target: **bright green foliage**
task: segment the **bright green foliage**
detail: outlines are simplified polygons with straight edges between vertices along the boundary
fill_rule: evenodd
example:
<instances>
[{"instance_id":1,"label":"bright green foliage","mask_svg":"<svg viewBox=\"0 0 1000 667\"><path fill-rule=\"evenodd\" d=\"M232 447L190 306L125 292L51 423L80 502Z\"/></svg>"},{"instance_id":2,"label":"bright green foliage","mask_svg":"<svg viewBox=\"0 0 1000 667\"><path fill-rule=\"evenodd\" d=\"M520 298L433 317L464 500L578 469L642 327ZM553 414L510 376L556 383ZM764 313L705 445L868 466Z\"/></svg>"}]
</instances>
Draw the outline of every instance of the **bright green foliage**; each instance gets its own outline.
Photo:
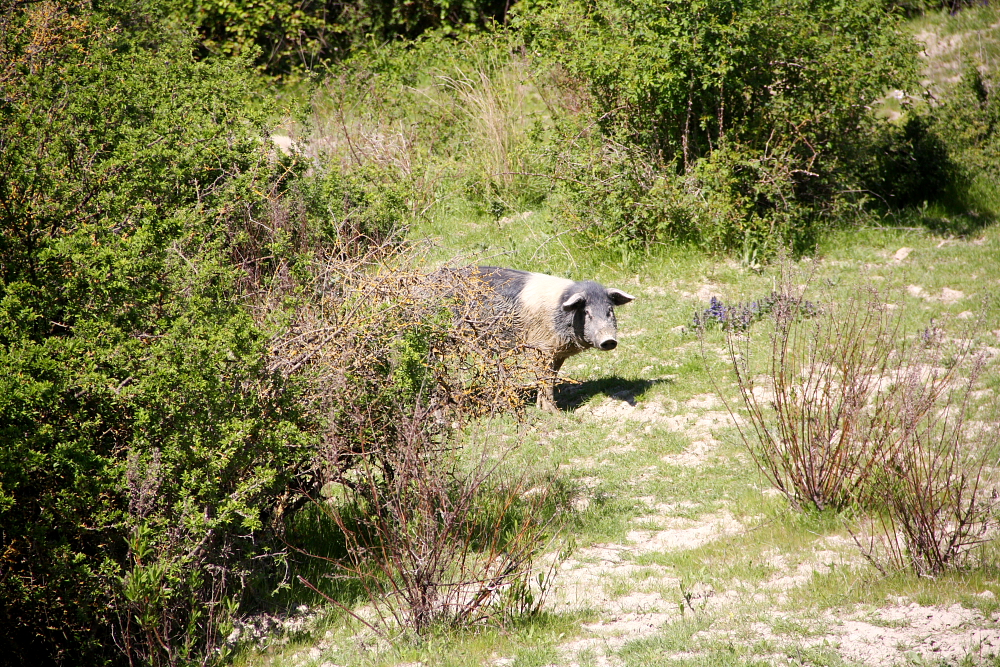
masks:
<instances>
[{"instance_id":1,"label":"bright green foliage","mask_svg":"<svg viewBox=\"0 0 1000 667\"><path fill-rule=\"evenodd\" d=\"M930 133L947 147L949 161L954 175L944 193L950 204L959 210L970 210L985 218L982 214L997 211L996 191L1000 178L1000 91L998 87L999 72L995 69L970 66L966 70L961 81L950 93L942 105L931 109L929 115Z\"/></svg>"},{"instance_id":2,"label":"bright green foliage","mask_svg":"<svg viewBox=\"0 0 1000 667\"><path fill-rule=\"evenodd\" d=\"M579 165L569 174L577 183L574 209L584 222L616 237L648 243L669 239L689 240L712 249L761 245L776 234L797 239L852 177L852 164L873 123L867 108L890 87L905 84L915 72L914 47L880 0L847 3L828 0L753 0L749 2L608 0L595 2L531 3L522 7L519 25L539 58L559 64L593 100L593 117L585 120L601 128L600 146L588 148L586 128L567 127L558 159L562 164Z\"/></svg>"},{"instance_id":3,"label":"bright green foliage","mask_svg":"<svg viewBox=\"0 0 1000 667\"><path fill-rule=\"evenodd\" d=\"M305 458L302 446L310 440L289 388L267 371L267 338L237 298L251 264L260 273L272 259L246 257L239 242L265 215L284 186L267 148L262 118L244 107L250 84L239 64L193 61L188 40L154 28L140 8L114 4L110 13L96 11L86 3L7 4L3 9L0 93L0 369L0 633L8 661L29 663L96 664L134 659L160 665L194 661L214 644L244 583L248 560L269 550L268 528L281 508L277 499Z\"/></svg>"},{"instance_id":4,"label":"bright green foliage","mask_svg":"<svg viewBox=\"0 0 1000 667\"><path fill-rule=\"evenodd\" d=\"M313 241L328 249L342 249L356 252L374 245L399 243L406 232L409 209L410 189L406 181L392 181L386 171L370 166L345 172L334 167L315 169L315 173L301 178L293 185L295 201L301 202L307 230L315 237Z\"/></svg>"},{"instance_id":5,"label":"bright green foliage","mask_svg":"<svg viewBox=\"0 0 1000 667\"><path fill-rule=\"evenodd\" d=\"M620 0L590 3L556 3L526 21L534 43L554 50L550 56L586 82L598 105L603 128L644 148L665 164L679 163L682 168L728 139L764 150L769 139L799 143L800 159L809 160L830 141L842 141L841 133L857 129L865 108L907 68L910 49L905 47L894 17L882 10L882 2L845 3L811 0L757 0L753 2L650 2Z\"/></svg>"},{"instance_id":6,"label":"bright green foliage","mask_svg":"<svg viewBox=\"0 0 1000 667\"><path fill-rule=\"evenodd\" d=\"M335 2L320 0L257 2L253 0L174 0L169 4L176 16L197 26L202 46L208 53L244 56L254 53L258 64L269 72L277 74L316 67L325 61L338 60L356 46L372 40L379 43L399 37L411 39L429 30L462 26L468 24L480 25L503 18L507 5L496 0L423 0L401 2L397 0L354 0L350 2Z\"/></svg>"}]
</instances>

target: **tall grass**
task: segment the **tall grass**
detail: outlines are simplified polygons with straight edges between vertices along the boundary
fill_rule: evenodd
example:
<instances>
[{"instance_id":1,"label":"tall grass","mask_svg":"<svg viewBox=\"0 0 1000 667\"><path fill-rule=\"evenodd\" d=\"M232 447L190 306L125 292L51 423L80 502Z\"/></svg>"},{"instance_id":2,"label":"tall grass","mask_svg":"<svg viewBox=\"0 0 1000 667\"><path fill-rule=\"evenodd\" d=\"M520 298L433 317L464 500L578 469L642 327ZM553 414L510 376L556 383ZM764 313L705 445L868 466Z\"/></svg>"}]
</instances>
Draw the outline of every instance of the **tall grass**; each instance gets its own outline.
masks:
<instances>
[{"instance_id":1,"label":"tall grass","mask_svg":"<svg viewBox=\"0 0 1000 667\"><path fill-rule=\"evenodd\" d=\"M499 216L541 191L529 174L533 172L529 133L541 117L542 102L535 76L526 60L512 53L509 34L481 34L461 43L431 37L402 49L389 45L375 48L345 64L315 92L309 124L296 128L306 153L320 161L338 164L347 170L373 168L384 171L387 176L406 180L414 189L414 212L420 213L447 198L465 197Z\"/></svg>"}]
</instances>

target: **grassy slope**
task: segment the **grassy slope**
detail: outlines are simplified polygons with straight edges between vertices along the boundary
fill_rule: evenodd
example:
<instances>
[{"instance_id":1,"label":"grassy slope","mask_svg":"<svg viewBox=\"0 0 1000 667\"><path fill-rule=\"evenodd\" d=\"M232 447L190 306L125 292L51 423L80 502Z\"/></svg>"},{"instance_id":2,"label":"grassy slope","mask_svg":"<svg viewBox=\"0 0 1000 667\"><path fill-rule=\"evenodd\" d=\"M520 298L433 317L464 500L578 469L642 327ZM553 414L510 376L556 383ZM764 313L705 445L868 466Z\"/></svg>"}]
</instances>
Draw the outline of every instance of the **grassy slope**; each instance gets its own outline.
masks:
<instances>
[{"instance_id":1,"label":"grassy slope","mask_svg":"<svg viewBox=\"0 0 1000 667\"><path fill-rule=\"evenodd\" d=\"M516 665L659 662L669 657L683 664L747 664L759 659L767 663L841 664L836 648L844 619L859 617L880 623L873 610L890 604L963 605L991 614L997 606L983 591L1000 595L1000 573L988 567L932 581L902 574L887 581L860 559L838 517L798 515L770 493L726 421L723 408L706 397L720 390L732 401L734 388L721 354L723 334L709 333L706 358L694 336L681 330L710 292L732 301L767 294L778 275L773 267L758 275L727 261L679 252L656 258L633 276L605 266L597 277L638 294L639 300L619 312L623 344L613 353L580 355L567 364L565 374L581 384L563 387L559 398L566 410L558 416L532 412L527 429L509 431L522 439L521 455L531 464L555 470L577 493L569 530L578 548L557 581L550 615L515 632L437 638L422 647L359 648L352 636L358 629L334 617L318 653L306 653L318 636L279 651L273 661L258 654L245 664L398 664L418 661L428 665L481 664L495 657L513 658ZM992 227L976 239L950 240L919 232L871 231L834 238L821 252L815 284L823 287L816 301L840 298L855 289L864 271L900 286L920 286L932 298L947 287L965 295L952 304L902 293L909 331L917 333L932 322L946 329L961 324L960 313L981 313L1000 286L996 257L1000 251L1000 229ZM914 644L924 640L912 622L894 621L901 630L915 627ZM913 248L906 260L897 263L892 256L901 247ZM687 539L705 539L705 544L680 549ZM996 323L999 308L990 304L988 314ZM708 418L717 426L707 430L699 421Z\"/></svg>"},{"instance_id":2,"label":"grassy slope","mask_svg":"<svg viewBox=\"0 0 1000 667\"><path fill-rule=\"evenodd\" d=\"M797 514L771 493L743 449L719 399L733 400L735 388L723 356L724 334L709 331L704 348L684 328L712 294L729 301L748 300L768 293L779 278L775 265L758 274L726 259L670 248L630 269L601 260L557 233L546 210L510 212L500 221L445 201L431 208L413 236L434 241L428 259L435 263L458 257L582 278L588 276L638 295L638 301L619 310L622 344L615 352L582 354L567 363L563 373L578 383L560 388L561 415L530 412L527 427L510 427L503 435L519 439L525 464L553 471L577 494L566 528L577 548L561 570L546 616L511 631L435 637L420 646L385 646L339 615L332 614L313 631L269 650L241 655L237 665L403 664L450 665L757 664L851 664L857 660L935 662L932 640L945 641L942 656L977 662L973 627L998 637L994 615L1000 590L1000 570L985 566L937 579L920 579L904 573L885 579L862 560L838 516ZM913 229L856 230L829 237L819 250L811 298L820 303L841 299L855 291L863 278L898 287L907 330L914 335L931 325L957 332L971 313L993 323L982 341L1000 349L997 301L987 298L1000 292L1000 229L993 225L974 238L952 239ZM940 299L945 288L963 293L953 301ZM994 394L1000 389L995 370L986 383ZM871 648L852 640L871 632ZM912 251L900 262L893 255L904 246ZM937 609L908 613L916 604ZM937 613L938 625L921 618Z\"/></svg>"}]
</instances>

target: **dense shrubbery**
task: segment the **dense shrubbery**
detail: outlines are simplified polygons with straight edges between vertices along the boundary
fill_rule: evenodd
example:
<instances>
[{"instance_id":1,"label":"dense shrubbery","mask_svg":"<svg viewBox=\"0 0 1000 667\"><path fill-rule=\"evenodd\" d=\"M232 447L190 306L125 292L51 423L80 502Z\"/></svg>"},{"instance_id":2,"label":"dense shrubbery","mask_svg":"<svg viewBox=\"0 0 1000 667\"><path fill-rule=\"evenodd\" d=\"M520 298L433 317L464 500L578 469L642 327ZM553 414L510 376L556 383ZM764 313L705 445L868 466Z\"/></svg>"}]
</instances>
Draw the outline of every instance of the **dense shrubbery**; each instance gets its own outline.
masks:
<instances>
[{"instance_id":1,"label":"dense shrubbery","mask_svg":"<svg viewBox=\"0 0 1000 667\"><path fill-rule=\"evenodd\" d=\"M979 174L997 176L998 104L990 76L971 69L954 97L875 133L866 104L912 73L911 48L880 4L763 0L747 3L535 3L522 6L516 30L483 33L461 42L437 34L404 46L375 47L342 64L324 91L333 110L298 154L282 155L268 141L267 102L254 99L250 44L265 46L257 64L282 72L371 34L380 39L497 16L501 8L485 2L276 7L173 3L170 26L152 6L121 0L96 8L87 2L4 3L0 30L0 438L0 627L5 661L98 664L135 660L159 665L210 661L241 601L272 591L284 519L325 482L352 484L359 504L371 501L356 482L391 491L401 456L414 454L448 482L421 489L442 504L459 489L450 448L454 421L495 408L517 408L526 369L495 351L514 349L484 335L482 315L461 311L457 285L435 292L398 249L414 212L456 193L497 216L553 197L567 225L608 247L628 248L675 240L754 256L784 242L806 247L859 182L890 206L918 206L929 197L975 199ZM204 48L199 59L184 14L196 14ZM515 579L524 591L528 557L518 560ZM523 555L533 554L541 532L532 532Z\"/></svg>"},{"instance_id":2,"label":"dense shrubbery","mask_svg":"<svg viewBox=\"0 0 1000 667\"><path fill-rule=\"evenodd\" d=\"M152 28L141 8L120 3L101 13L85 3L40 3L3 7L3 126L0 133L0 199L3 233L0 248L0 352L3 450L0 455L2 551L0 624L7 661L91 664L120 661L124 654L154 664L194 660L210 648L224 625L228 606L252 580L249 562L275 548L266 536L289 478L308 457L309 427L285 381L267 371L267 335L240 304L237 284L244 275L233 252L235 238L265 215L284 178L265 150L263 118L245 107L250 82L238 63L193 62L187 38Z\"/></svg>"},{"instance_id":3,"label":"dense shrubbery","mask_svg":"<svg viewBox=\"0 0 1000 667\"><path fill-rule=\"evenodd\" d=\"M739 253L749 263L783 245L807 252L824 229L872 208L898 210L936 199L966 202L977 197L959 142L970 140L945 136L980 124L965 111L984 102L909 116L901 128L877 119L871 109L892 88L915 92L916 44L901 28L901 16L930 6L869 0L853 3L812 0L652 3L611 0L593 3L518 2L511 30L466 33L460 41L431 28L489 23L485 17L505 14L500 5L439 3L278 7L176 3L170 11L196 21L210 53L243 53L255 42L263 47L262 61L275 71L287 71L293 61L316 66L325 52L349 63L335 65L321 108L339 127L318 127L325 158L337 153L352 165L389 165L429 203L460 180L472 202L499 217L556 193L561 223L584 231L584 241L626 251L663 242L690 243L708 249ZM532 119L525 115L536 93L547 107ZM989 91L970 79L969 90ZM391 40L420 35L423 41Z\"/></svg>"},{"instance_id":4,"label":"dense shrubbery","mask_svg":"<svg viewBox=\"0 0 1000 667\"><path fill-rule=\"evenodd\" d=\"M471 418L523 413L525 385L535 380L536 367L510 337L511 319L482 281L463 270L443 270L427 275L407 269L400 254L379 246L346 258L327 255L312 270L313 281L299 295L292 325L274 341L274 362L283 373L300 373L308 383L308 402L325 425L317 451L314 489L327 492L326 499L314 494L314 525L327 523L343 544L345 553L329 557L330 545L299 539L305 555L332 561L333 580L353 584L372 606L357 618L389 637L408 632L423 636L436 627L490 623L501 625L538 609L543 591L531 586L537 554L548 543L554 510L550 484L505 461L515 446L467 441L457 448L456 439ZM299 578L313 591L331 590L329 577ZM375 264L378 270L358 270L365 264ZM344 601L321 593L337 605Z\"/></svg>"},{"instance_id":5,"label":"dense shrubbery","mask_svg":"<svg viewBox=\"0 0 1000 667\"><path fill-rule=\"evenodd\" d=\"M492 356L497 346L450 331L455 317L438 298L414 291L421 275L404 270L409 255L397 252L411 212L410 187L376 165L348 171L315 166L301 155L282 156L268 141L264 104L255 104L246 62L221 59L196 60L189 37L166 28L146 7L125 2L100 9L83 2L5 6L0 77L4 123L0 131L0 432L0 635L10 662L192 664L219 659L232 616L248 598L263 599L278 585L284 523L324 481L337 478L351 457L372 456L385 462L406 411L424 410L428 442L447 448L451 422L518 398L518 373Z\"/></svg>"},{"instance_id":6,"label":"dense shrubbery","mask_svg":"<svg viewBox=\"0 0 1000 667\"><path fill-rule=\"evenodd\" d=\"M645 244L677 238L713 249L749 249L790 241L807 247L814 227L856 181L858 158L870 136L873 120L868 108L888 88L908 82L914 71L914 46L881 2L842 3L807 0L763 0L747 3L707 2L664 2L539 3L523 8L519 25L537 58L565 68L571 82L587 90L594 112L564 132L556 160L570 180L571 210L582 224L595 227L596 236ZM596 141L587 139L590 122L602 130Z\"/></svg>"},{"instance_id":7,"label":"dense shrubbery","mask_svg":"<svg viewBox=\"0 0 1000 667\"><path fill-rule=\"evenodd\" d=\"M843 3L796 0L761 0L750 3L520 3L510 29L483 32L460 41L434 33L412 43L361 49L336 68L317 101L320 119L310 148L352 170L363 164L393 170L426 203L452 198L460 185L468 201L501 219L510 210L535 208L546 199L561 227L581 230L585 243L627 252L665 242L687 243L715 251L735 252L751 263L784 245L808 252L825 229L866 216L872 209L898 211L933 199L970 201L975 195L973 163L989 163L980 147L973 161L963 159L964 146L988 144L990 86L987 75L977 73L955 104L914 105L906 93L903 121L898 126L875 115L889 89L916 90L917 46L900 24L900 13L882 2Z\"/></svg>"},{"instance_id":8,"label":"dense shrubbery","mask_svg":"<svg viewBox=\"0 0 1000 667\"><path fill-rule=\"evenodd\" d=\"M1000 105L998 101L996 75L988 66L969 64L956 82L948 82L942 91L930 92L920 101L906 97L900 122L883 124L867 149L868 162L862 182L866 191L879 208L894 214L914 217L921 223L937 231L958 234L971 233L993 220L998 206L997 185L1000 181L1000 134Z\"/></svg>"},{"instance_id":9,"label":"dense shrubbery","mask_svg":"<svg viewBox=\"0 0 1000 667\"><path fill-rule=\"evenodd\" d=\"M412 39L426 31L441 28L460 28L467 25L482 26L493 21L503 21L508 4L494 0L422 0L415 2L401 2L394 0L355 0L351 2L331 2L327 0L308 0L297 2L262 3L244 0L232 1L208 0L172 0L169 4L171 11L183 21L193 21L197 28L202 49L207 53L219 55L254 55L258 65L272 74L283 74L315 68L325 61L339 60L355 47L371 41L379 43L399 38Z\"/></svg>"},{"instance_id":10,"label":"dense shrubbery","mask_svg":"<svg viewBox=\"0 0 1000 667\"><path fill-rule=\"evenodd\" d=\"M966 69L959 84L949 91L948 96L927 110L929 134L944 145L948 155L946 165L950 170L942 196L945 202L957 210L969 211L983 218L980 224L986 221L990 208L997 206L996 184L1000 182L1000 84L994 70L972 66ZM927 163L927 168L932 174L936 165Z\"/></svg>"}]
</instances>

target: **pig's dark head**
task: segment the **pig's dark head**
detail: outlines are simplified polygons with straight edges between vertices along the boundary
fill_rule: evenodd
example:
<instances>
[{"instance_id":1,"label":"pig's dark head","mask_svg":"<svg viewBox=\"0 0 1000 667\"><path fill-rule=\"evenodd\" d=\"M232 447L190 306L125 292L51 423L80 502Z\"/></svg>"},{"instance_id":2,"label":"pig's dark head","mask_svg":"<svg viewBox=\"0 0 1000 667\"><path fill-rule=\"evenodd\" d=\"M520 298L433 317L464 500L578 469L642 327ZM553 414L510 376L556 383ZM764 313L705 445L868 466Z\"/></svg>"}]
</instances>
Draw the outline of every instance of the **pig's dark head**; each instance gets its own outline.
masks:
<instances>
[{"instance_id":1,"label":"pig's dark head","mask_svg":"<svg viewBox=\"0 0 1000 667\"><path fill-rule=\"evenodd\" d=\"M617 324L613 307L631 302L636 298L621 290L613 288L607 288L593 281L576 282L564 295L562 306L564 314L570 316L574 337L580 346L586 348L591 347L607 351L617 348Z\"/></svg>"}]
</instances>

